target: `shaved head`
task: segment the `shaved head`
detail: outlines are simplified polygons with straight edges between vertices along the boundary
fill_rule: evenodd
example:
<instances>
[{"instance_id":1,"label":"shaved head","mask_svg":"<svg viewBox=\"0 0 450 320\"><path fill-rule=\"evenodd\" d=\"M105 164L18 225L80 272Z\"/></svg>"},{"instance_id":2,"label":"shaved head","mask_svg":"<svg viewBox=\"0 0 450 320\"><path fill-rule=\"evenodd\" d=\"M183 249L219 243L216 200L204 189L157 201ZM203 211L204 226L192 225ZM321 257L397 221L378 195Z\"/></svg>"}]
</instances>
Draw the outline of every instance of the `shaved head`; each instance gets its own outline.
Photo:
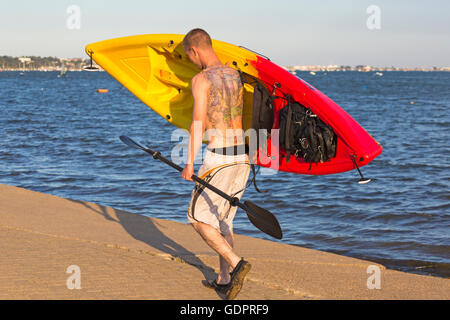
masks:
<instances>
[{"instance_id":1,"label":"shaved head","mask_svg":"<svg viewBox=\"0 0 450 320\"><path fill-rule=\"evenodd\" d=\"M212 48L212 41L208 33L202 29L198 28L192 30L187 33L183 40L183 46L185 50L187 50L193 47L196 47L201 49L205 49Z\"/></svg>"}]
</instances>

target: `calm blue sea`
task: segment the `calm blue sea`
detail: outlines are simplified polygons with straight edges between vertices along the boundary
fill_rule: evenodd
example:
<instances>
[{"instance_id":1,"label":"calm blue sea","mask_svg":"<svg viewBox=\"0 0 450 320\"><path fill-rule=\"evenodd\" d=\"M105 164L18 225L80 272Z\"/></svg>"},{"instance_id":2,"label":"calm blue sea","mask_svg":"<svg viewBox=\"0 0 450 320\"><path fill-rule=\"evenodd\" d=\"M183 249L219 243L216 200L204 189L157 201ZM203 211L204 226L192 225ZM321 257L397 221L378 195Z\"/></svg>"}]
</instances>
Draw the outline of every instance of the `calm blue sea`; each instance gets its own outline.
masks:
<instances>
[{"instance_id":1,"label":"calm blue sea","mask_svg":"<svg viewBox=\"0 0 450 320\"><path fill-rule=\"evenodd\" d=\"M450 278L450 72L386 72L380 77L374 73L342 72L318 72L315 76L305 73L297 74L333 99L363 126L384 147L383 154L362 169L364 175L375 180L365 186L357 184L360 175L355 171L327 176L309 176L280 173L270 176L258 175L259 188L270 190L269 194L259 194L250 186L242 199L248 199L273 212L279 220L284 232L282 242L375 261L395 269ZM69 72L61 79L56 72L27 72L21 77L18 72L0 72L0 183L17 186L73 199L89 201L148 216L186 222L186 211L193 184L179 178L179 173L142 152L128 147L119 140L120 135L125 134L169 156L176 142L170 140L174 128L147 107L106 73ZM270 239L251 225L243 211L239 210L235 220L236 233ZM96 93L96 88L108 88L109 94Z\"/></svg>"}]
</instances>

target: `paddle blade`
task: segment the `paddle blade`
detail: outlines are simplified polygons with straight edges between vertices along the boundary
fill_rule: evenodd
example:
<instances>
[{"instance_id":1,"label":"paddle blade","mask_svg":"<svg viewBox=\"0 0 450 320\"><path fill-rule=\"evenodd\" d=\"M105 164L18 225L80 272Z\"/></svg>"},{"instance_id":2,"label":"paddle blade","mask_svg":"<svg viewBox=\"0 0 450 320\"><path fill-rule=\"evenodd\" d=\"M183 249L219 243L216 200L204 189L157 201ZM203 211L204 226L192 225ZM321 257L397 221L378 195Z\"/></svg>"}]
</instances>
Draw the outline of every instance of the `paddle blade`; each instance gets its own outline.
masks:
<instances>
[{"instance_id":1,"label":"paddle blade","mask_svg":"<svg viewBox=\"0 0 450 320\"><path fill-rule=\"evenodd\" d=\"M142 149L144 148L138 144L130 138L126 136L120 136L120 140L126 144L131 147Z\"/></svg>"},{"instance_id":2,"label":"paddle blade","mask_svg":"<svg viewBox=\"0 0 450 320\"><path fill-rule=\"evenodd\" d=\"M246 212L249 219L253 225L263 232L277 239L282 239L282 231L278 221L272 213L267 210L260 207L249 201L244 201L244 203L247 208Z\"/></svg>"}]
</instances>

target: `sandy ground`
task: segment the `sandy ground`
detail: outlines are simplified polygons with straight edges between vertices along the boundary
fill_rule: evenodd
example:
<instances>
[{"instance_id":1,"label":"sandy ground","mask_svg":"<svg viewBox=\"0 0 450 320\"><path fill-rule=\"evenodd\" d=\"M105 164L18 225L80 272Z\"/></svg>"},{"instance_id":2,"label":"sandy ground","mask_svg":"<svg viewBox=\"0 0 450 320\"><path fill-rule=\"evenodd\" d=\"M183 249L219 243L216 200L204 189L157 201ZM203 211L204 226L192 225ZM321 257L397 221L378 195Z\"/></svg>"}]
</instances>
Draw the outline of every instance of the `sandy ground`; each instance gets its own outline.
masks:
<instances>
[{"instance_id":1,"label":"sandy ground","mask_svg":"<svg viewBox=\"0 0 450 320\"><path fill-rule=\"evenodd\" d=\"M218 270L218 258L189 225L170 221L146 217L87 202L67 199L10 186L0 185L0 238L1 248L0 273L0 299L222 299L216 292L203 286L202 280L215 278ZM240 235L236 235L236 253L251 262L252 268L237 299L450 299L450 280L401 272L387 269L379 264L329 253Z\"/></svg>"}]
</instances>

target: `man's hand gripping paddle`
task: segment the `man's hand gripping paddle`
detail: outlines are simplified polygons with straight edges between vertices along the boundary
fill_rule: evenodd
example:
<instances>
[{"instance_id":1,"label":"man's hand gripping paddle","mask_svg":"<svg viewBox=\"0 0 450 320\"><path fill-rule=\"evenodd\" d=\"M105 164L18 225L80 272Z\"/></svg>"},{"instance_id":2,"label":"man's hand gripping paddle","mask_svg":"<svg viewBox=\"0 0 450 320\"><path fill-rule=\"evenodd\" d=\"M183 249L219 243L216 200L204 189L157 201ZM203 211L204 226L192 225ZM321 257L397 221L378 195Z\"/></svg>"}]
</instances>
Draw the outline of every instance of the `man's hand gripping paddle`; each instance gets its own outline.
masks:
<instances>
[{"instance_id":1,"label":"man's hand gripping paddle","mask_svg":"<svg viewBox=\"0 0 450 320\"><path fill-rule=\"evenodd\" d=\"M249 219L253 225L263 232L277 239L282 239L282 231L278 221L272 213L267 210L260 207L249 201L245 201L242 204L237 197L231 197L225 193L204 181L195 175L191 178L198 183L208 188L229 201L232 206L238 206L246 212ZM156 152L142 146L126 136L120 136L121 141L129 146L141 149L151 155L155 159L157 159L167 164L180 172L184 169L171 161L165 158L157 150Z\"/></svg>"}]
</instances>

